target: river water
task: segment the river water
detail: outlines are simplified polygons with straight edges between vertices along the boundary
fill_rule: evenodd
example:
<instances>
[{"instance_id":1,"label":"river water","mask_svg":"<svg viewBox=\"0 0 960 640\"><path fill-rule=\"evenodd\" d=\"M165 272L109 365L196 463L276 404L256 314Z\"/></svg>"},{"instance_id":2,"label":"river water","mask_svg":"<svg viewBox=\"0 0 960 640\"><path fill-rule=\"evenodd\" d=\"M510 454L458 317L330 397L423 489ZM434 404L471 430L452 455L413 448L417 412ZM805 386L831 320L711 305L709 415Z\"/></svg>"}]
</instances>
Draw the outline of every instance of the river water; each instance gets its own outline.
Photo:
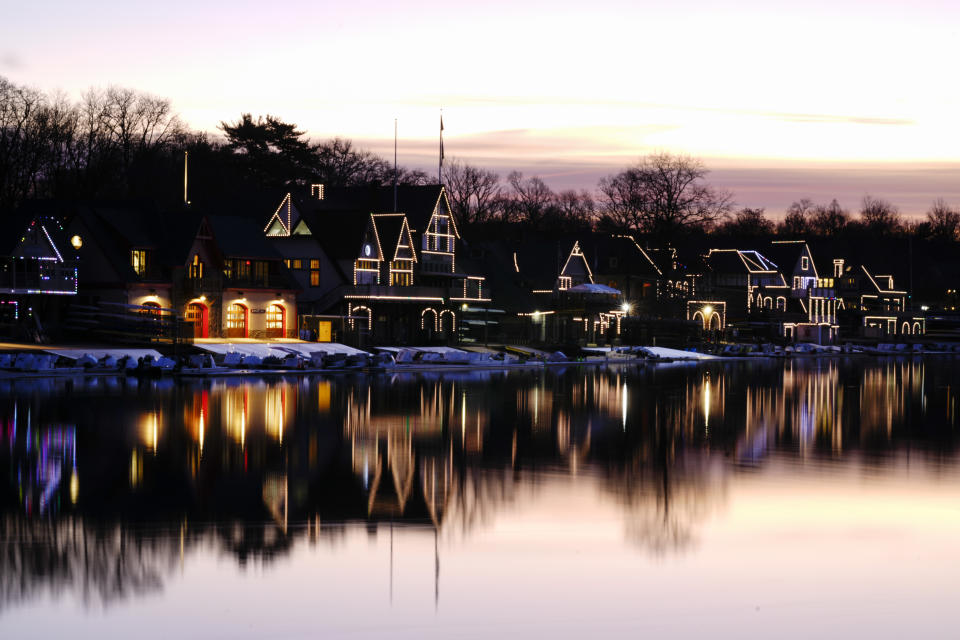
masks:
<instances>
[{"instance_id":1,"label":"river water","mask_svg":"<svg viewBox=\"0 0 960 640\"><path fill-rule=\"evenodd\" d=\"M235 379L187 382L117 378L5 382L0 387L0 638L631 637L952 637L960 566L960 465L958 461L958 359L861 357L532 371Z\"/></svg>"}]
</instances>

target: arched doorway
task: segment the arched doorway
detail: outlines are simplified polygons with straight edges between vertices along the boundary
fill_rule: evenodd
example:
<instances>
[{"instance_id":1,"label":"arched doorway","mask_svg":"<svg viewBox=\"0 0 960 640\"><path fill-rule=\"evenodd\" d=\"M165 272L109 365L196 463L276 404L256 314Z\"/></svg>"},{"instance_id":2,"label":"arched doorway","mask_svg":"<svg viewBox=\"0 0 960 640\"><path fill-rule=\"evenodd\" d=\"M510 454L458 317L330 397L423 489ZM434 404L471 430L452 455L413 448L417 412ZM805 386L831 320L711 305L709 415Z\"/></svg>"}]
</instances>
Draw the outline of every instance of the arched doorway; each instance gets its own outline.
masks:
<instances>
[{"instance_id":1,"label":"arched doorway","mask_svg":"<svg viewBox=\"0 0 960 640\"><path fill-rule=\"evenodd\" d=\"M276 303L271 303L266 312L266 334L268 338L281 338L285 337L286 331L286 323L285 310L283 306Z\"/></svg>"},{"instance_id":2,"label":"arched doorway","mask_svg":"<svg viewBox=\"0 0 960 640\"><path fill-rule=\"evenodd\" d=\"M204 338L208 337L208 309L206 305L198 302L192 302L187 305L185 316L186 323L192 324L193 329L192 334L194 338Z\"/></svg>"},{"instance_id":3,"label":"arched doorway","mask_svg":"<svg viewBox=\"0 0 960 640\"><path fill-rule=\"evenodd\" d=\"M248 337L248 316L249 310L245 305L238 303L232 303L227 310L226 337L231 338L244 338Z\"/></svg>"},{"instance_id":4,"label":"arched doorway","mask_svg":"<svg viewBox=\"0 0 960 640\"><path fill-rule=\"evenodd\" d=\"M703 313L701 311L697 311L692 315L692 320L697 322L704 328L702 329L707 329L707 325L705 321Z\"/></svg>"},{"instance_id":5,"label":"arched doorway","mask_svg":"<svg viewBox=\"0 0 960 640\"><path fill-rule=\"evenodd\" d=\"M159 317L161 314L161 308L158 302L148 301L142 303L139 312L141 315L149 317Z\"/></svg>"},{"instance_id":6,"label":"arched doorway","mask_svg":"<svg viewBox=\"0 0 960 640\"><path fill-rule=\"evenodd\" d=\"M709 317L709 328L712 330L721 330L722 326L720 314L715 312Z\"/></svg>"},{"instance_id":7,"label":"arched doorway","mask_svg":"<svg viewBox=\"0 0 960 640\"><path fill-rule=\"evenodd\" d=\"M902 326L901 334L904 335L910 335L911 333L911 327L909 323L908 322L904 322Z\"/></svg>"},{"instance_id":8,"label":"arched doorway","mask_svg":"<svg viewBox=\"0 0 960 640\"><path fill-rule=\"evenodd\" d=\"M428 341L433 339L434 335L438 329L439 324L437 311L432 308L425 308L421 314L421 318L420 327L425 337Z\"/></svg>"},{"instance_id":9,"label":"arched doorway","mask_svg":"<svg viewBox=\"0 0 960 640\"><path fill-rule=\"evenodd\" d=\"M920 335L922 334L922 330L921 326L919 322L915 322L913 325L913 334L916 335Z\"/></svg>"},{"instance_id":10,"label":"arched doorway","mask_svg":"<svg viewBox=\"0 0 960 640\"><path fill-rule=\"evenodd\" d=\"M454 312L450 310L444 310L440 312L438 320L439 324L439 331L444 334L451 335L456 331L456 316Z\"/></svg>"}]
</instances>

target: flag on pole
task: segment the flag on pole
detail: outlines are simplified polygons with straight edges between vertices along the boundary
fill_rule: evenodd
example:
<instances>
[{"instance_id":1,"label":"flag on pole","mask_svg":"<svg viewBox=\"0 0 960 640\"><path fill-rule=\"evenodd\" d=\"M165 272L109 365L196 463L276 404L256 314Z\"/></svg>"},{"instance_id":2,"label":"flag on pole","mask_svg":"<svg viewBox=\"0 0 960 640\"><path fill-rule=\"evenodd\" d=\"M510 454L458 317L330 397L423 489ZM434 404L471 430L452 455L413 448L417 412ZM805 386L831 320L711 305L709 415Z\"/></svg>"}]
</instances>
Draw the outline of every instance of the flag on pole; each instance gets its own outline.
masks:
<instances>
[{"instance_id":1,"label":"flag on pole","mask_svg":"<svg viewBox=\"0 0 960 640\"><path fill-rule=\"evenodd\" d=\"M441 113L440 120L440 159L442 164L444 157L443 135L444 127L443 122L442 115Z\"/></svg>"}]
</instances>

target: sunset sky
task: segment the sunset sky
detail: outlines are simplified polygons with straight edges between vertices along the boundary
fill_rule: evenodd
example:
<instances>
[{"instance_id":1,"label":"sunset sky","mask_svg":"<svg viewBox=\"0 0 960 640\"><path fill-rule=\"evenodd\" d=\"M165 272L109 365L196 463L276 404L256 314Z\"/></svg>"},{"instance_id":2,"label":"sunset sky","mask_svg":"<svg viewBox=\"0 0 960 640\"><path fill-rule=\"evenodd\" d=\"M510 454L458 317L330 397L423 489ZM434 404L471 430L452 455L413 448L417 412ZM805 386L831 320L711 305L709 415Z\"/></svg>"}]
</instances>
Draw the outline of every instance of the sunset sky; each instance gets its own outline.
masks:
<instances>
[{"instance_id":1,"label":"sunset sky","mask_svg":"<svg viewBox=\"0 0 960 640\"><path fill-rule=\"evenodd\" d=\"M506 173L512 167L543 176L554 188L593 188L598 178L658 149L701 156L713 171L711 181L733 189L738 202L778 213L791 201L808 195L818 201L836 197L853 209L864 193L891 198L907 213L920 213L939 195L960 206L960 91L955 65L960 29L960 2L944 0L889 1L815 0L805 3L747 0L720 4L699 0L652 3L616 0L528 2L496 0L464 6L440 1L260 2L203 3L177 0L140 6L114 0L91 3L39 0L6 11L0 27L0 76L44 90L59 89L77 97L88 86L124 85L170 98L189 126L210 131L243 112L271 113L302 126L312 138L349 137L374 151L392 154L393 120L399 118L401 163L435 171L439 110L443 108L447 154Z\"/></svg>"}]
</instances>

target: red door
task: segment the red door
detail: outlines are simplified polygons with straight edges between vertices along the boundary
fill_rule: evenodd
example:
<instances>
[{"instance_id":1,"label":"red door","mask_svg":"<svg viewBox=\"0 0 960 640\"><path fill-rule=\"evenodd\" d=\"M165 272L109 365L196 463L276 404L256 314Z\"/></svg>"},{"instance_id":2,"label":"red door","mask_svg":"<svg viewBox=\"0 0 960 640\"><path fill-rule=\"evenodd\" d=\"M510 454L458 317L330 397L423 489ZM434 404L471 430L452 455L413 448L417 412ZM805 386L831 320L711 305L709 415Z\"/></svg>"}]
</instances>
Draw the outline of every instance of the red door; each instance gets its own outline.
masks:
<instances>
[{"instance_id":1,"label":"red door","mask_svg":"<svg viewBox=\"0 0 960 640\"><path fill-rule=\"evenodd\" d=\"M200 303L193 302L188 304L185 315L185 320L193 325L193 338L204 338L208 337L208 311L206 306Z\"/></svg>"}]
</instances>

